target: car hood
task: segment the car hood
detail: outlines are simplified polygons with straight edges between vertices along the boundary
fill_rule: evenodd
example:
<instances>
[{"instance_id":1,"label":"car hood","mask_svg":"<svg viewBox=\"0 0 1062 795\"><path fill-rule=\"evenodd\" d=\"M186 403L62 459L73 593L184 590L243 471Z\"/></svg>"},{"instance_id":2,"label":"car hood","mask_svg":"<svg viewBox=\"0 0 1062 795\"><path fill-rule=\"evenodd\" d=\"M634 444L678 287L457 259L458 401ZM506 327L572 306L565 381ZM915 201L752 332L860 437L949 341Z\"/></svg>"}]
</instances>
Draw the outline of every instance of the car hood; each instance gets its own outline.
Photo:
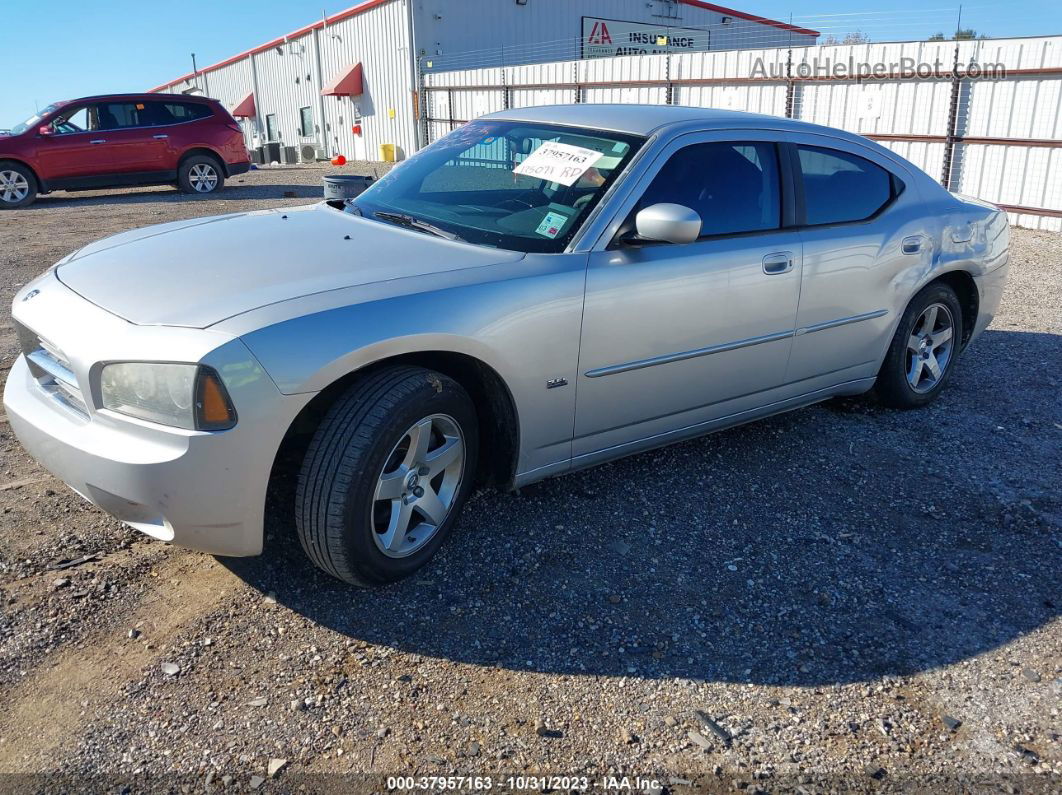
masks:
<instances>
[{"instance_id":1,"label":"car hood","mask_svg":"<svg viewBox=\"0 0 1062 795\"><path fill-rule=\"evenodd\" d=\"M129 231L91 244L58 264L56 278L87 300L135 324L203 328L237 315L266 305L321 292L385 281L519 260L524 254L455 242L348 214L322 203L295 208L257 211L176 222Z\"/></svg>"}]
</instances>

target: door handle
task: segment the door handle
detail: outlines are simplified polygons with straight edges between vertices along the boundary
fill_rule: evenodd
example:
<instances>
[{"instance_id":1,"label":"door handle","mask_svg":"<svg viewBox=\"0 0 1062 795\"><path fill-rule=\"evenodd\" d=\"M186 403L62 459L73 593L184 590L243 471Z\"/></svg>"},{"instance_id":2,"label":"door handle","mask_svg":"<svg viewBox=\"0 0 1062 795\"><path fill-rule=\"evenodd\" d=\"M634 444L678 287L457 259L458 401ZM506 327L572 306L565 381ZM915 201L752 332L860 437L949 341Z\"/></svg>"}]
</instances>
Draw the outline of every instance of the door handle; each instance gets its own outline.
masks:
<instances>
[{"instance_id":1,"label":"door handle","mask_svg":"<svg viewBox=\"0 0 1062 795\"><path fill-rule=\"evenodd\" d=\"M155 134L157 135L153 135L153 138L157 140L164 139L168 139L168 135L166 134Z\"/></svg>"},{"instance_id":2,"label":"door handle","mask_svg":"<svg viewBox=\"0 0 1062 795\"><path fill-rule=\"evenodd\" d=\"M792 252L785 251L769 254L764 256L762 262L763 272L768 275L778 275L788 273L793 269L794 265Z\"/></svg>"},{"instance_id":3,"label":"door handle","mask_svg":"<svg viewBox=\"0 0 1062 795\"><path fill-rule=\"evenodd\" d=\"M90 140L90 144L94 145L99 144L105 143L107 139L93 139L95 140Z\"/></svg>"},{"instance_id":4,"label":"door handle","mask_svg":"<svg viewBox=\"0 0 1062 795\"><path fill-rule=\"evenodd\" d=\"M902 240L901 249L903 254L914 254L919 252L922 247L922 238L920 235L908 236Z\"/></svg>"}]
</instances>

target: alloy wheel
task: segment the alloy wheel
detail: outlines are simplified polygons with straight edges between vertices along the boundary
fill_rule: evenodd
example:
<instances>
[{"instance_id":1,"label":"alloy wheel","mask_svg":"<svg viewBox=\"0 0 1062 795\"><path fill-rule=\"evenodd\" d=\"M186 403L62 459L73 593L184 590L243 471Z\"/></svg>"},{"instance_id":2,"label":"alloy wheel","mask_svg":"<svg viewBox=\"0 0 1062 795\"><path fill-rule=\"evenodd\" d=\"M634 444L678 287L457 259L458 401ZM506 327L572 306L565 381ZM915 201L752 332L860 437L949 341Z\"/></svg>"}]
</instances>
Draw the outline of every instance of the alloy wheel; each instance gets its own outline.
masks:
<instances>
[{"instance_id":1,"label":"alloy wheel","mask_svg":"<svg viewBox=\"0 0 1062 795\"><path fill-rule=\"evenodd\" d=\"M938 385L946 372L954 351L954 321L950 309L942 303L933 303L922 312L914 326L908 340L906 354L906 372L908 384L916 393L923 394L932 390Z\"/></svg>"},{"instance_id":2,"label":"alloy wheel","mask_svg":"<svg viewBox=\"0 0 1062 795\"><path fill-rule=\"evenodd\" d=\"M218 174L215 167L208 164L200 163L192 166L189 173L189 181L196 192L207 193L212 191L216 188L218 181Z\"/></svg>"},{"instance_id":3,"label":"alloy wheel","mask_svg":"<svg viewBox=\"0 0 1062 795\"><path fill-rule=\"evenodd\" d=\"M29 182L23 174L13 170L4 170L0 172L0 198L3 202L15 204L23 200L28 194L30 189Z\"/></svg>"},{"instance_id":4,"label":"alloy wheel","mask_svg":"<svg viewBox=\"0 0 1062 795\"><path fill-rule=\"evenodd\" d=\"M377 480L371 512L373 536L379 550L389 557L405 557L419 550L435 535L450 513L460 488L465 456L465 444L460 425L449 415L437 414L421 419L405 432L391 451Z\"/></svg>"}]
</instances>

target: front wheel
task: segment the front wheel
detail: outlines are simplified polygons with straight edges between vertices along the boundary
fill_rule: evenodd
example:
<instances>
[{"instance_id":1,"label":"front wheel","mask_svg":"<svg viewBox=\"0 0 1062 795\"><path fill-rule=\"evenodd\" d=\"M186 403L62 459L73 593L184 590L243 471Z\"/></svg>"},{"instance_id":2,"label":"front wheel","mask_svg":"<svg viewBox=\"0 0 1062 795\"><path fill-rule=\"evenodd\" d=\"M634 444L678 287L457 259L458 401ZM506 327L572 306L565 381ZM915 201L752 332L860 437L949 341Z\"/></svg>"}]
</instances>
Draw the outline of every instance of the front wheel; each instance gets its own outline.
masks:
<instances>
[{"instance_id":1,"label":"front wheel","mask_svg":"<svg viewBox=\"0 0 1062 795\"><path fill-rule=\"evenodd\" d=\"M471 488L478 446L478 431L475 407L463 387L444 375L423 368L402 366L383 369L356 382L329 410L314 435L300 470L296 498L296 524L302 548L318 567L343 581L362 586L382 585L411 575L430 560L451 530Z\"/></svg>"},{"instance_id":2,"label":"front wheel","mask_svg":"<svg viewBox=\"0 0 1062 795\"><path fill-rule=\"evenodd\" d=\"M178 185L183 192L201 195L217 193L224 185L224 173L218 161L212 157L204 155L196 155L188 158L181 163L178 169Z\"/></svg>"},{"instance_id":3,"label":"front wheel","mask_svg":"<svg viewBox=\"0 0 1062 795\"><path fill-rule=\"evenodd\" d=\"M939 394L954 368L963 338L963 319L959 302L954 290L946 284L936 283L927 286L913 298L901 319L878 376L874 389L880 401L886 406L904 409L921 407L934 400Z\"/></svg>"},{"instance_id":4,"label":"front wheel","mask_svg":"<svg viewBox=\"0 0 1062 795\"><path fill-rule=\"evenodd\" d=\"M35 200L38 190L37 181L32 171L19 163L11 162L0 162L0 209L11 209L27 206Z\"/></svg>"}]
</instances>

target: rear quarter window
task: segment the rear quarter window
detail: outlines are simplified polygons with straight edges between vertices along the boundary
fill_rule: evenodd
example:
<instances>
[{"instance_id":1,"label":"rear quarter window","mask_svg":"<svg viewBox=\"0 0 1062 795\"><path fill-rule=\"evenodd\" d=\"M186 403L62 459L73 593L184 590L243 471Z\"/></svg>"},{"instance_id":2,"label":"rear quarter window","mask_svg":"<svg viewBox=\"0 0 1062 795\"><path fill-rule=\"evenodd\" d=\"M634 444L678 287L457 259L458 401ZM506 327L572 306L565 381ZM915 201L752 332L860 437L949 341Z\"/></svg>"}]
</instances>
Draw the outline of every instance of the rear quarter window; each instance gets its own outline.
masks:
<instances>
[{"instance_id":1,"label":"rear quarter window","mask_svg":"<svg viewBox=\"0 0 1062 795\"><path fill-rule=\"evenodd\" d=\"M889 171L862 157L838 150L800 145L798 149L805 203L807 225L818 225L866 220L881 211L898 194L897 181Z\"/></svg>"},{"instance_id":2,"label":"rear quarter window","mask_svg":"<svg viewBox=\"0 0 1062 795\"><path fill-rule=\"evenodd\" d=\"M213 115L212 110L207 105L198 103L172 102L165 103L154 103L155 119L155 124L172 124L195 120L209 117Z\"/></svg>"}]
</instances>

